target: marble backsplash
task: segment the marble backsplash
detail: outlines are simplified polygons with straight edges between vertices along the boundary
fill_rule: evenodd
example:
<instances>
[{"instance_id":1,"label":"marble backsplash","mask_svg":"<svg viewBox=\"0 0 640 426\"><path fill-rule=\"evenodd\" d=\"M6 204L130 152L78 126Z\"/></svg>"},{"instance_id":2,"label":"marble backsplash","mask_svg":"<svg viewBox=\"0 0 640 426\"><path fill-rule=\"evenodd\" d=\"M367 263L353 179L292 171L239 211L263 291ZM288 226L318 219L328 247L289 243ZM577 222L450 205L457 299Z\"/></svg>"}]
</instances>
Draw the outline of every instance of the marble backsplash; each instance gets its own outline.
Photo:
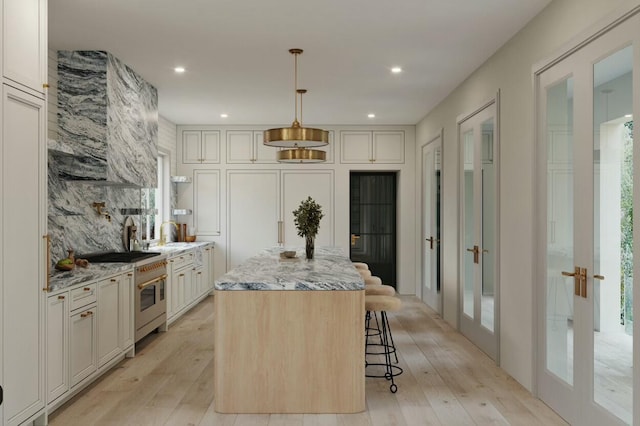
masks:
<instances>
[{"instance_id":1,"label":"marble backsplash","mask_svg":"<svg viewBox=\"0 0 640 426\"><path fill-rule=\"evenodd\" d=\"M48 208L48 228L51 241L51 267L58 260L67 256L67 250L72 249L78 254L112 250L119 251L125 250L122 239L124 221L128 215L121 214L121 209L141 209L141 189L96 185L91 182L75 181L66 180L60 177L59 166L69 160L69 155L51 150L49 151L48 184L49 199ZM105 202L106 211L111 217L110 221L103 216L99 216L91 204L94 202ZM172 209L176 207L177 191L174 183L170 196L170 205ZM130 215L136 225L140 229L141 216L137 215ZM168 238L175 241L175 232ZM167 231L175 229L172 227L165 227Z\"/></svg>"}]
</instances>

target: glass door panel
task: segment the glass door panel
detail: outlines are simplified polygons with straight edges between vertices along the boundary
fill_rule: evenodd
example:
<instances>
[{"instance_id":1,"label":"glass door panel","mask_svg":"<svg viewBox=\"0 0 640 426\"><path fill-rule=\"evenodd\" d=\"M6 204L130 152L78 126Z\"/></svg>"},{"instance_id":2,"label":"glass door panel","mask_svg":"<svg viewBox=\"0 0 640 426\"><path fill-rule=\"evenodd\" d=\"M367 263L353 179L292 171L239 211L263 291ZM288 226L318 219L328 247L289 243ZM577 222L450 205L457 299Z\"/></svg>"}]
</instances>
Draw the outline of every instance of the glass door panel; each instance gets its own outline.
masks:
<instances>
[{"instance_id":1,"label":"glass door panel","mask_svg":"<svg viewBox=\"0 0 640 426\"><path fill-rule=\"evenodd\" d=\"M630 45L597 62L593 68L593 177L594 181L593 284L592 304L593 314L593 400L626 423L632 423L633 395L633 312L632 308L633 268L633 117L633 49Z\"/></svg>"},{"instance_id":2,"label":"glass door panel","mask_svg":"<svg viewBox=\"0 0 640 426\"><path fill-rule=\"evenodd\" d=\"M573 175L573 76L547 87L546 94L547 178L547 234L546 257L547 261L546 298L546 368L567 384L573 385L574 336L573 331L573 302L574 278L561 275L563 271L574 271Z\"/></svg>"},{"instance_id":3,"label":"glass door panel","mask_svg":"<svg viewBox=\"0 0 640 426\"><path fill-rule=\"evenodd\" d=\"M464 131L462 138L463 157L464 161L463 183L464 187L463 191L464 233L464 247L468 250L473 248L476 240L475 235L474 189L474 131L472 127L471 129ZM463 294L463 314L473 319L475 318L474 289L474 275L475 271L474 262L474 256L468 252L463 257L464 261Z\"/></svg>"},{"instance_id":4,"label":"glass door panel","mask_svg":"<svg viewBox=\"0 0 640 426\"><path fill-rule=\"evenodd\" d=\"M482 326L493 332L494 330L496 279L495 269L496 265L495 249L496 249L495 239L497 222L496 221L496 173L494 161L494 118L492 117L481 124L482 184L482 199L481 206L482 210L481 235L482 245L480 249L482 253L481 257L482 261L481 270L482 277L481 282L480 314Z\"/></svg>"}]
</instances>

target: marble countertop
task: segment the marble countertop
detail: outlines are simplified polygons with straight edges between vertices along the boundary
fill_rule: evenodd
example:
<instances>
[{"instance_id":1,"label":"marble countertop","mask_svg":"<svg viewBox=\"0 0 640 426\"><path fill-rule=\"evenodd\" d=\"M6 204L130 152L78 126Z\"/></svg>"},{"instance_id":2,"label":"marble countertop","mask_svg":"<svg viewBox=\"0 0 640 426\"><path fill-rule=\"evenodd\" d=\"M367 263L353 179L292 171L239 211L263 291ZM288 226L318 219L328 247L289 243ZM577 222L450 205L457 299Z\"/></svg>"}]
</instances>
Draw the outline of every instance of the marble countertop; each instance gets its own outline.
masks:
<instances>
[{"instance_id":1,"label":"marble countertop","mask_svg":"<svg viewBox=\"0 0 640 426\"><path fill-rule=\"evenodd\" d=\"M136 267L136 263L92 263L86 268L76 266L72 271L58 271L52 268L49 284L50 292L61 290L80 284L104 278L113 275L132 270ZM214 246L214 242L196 242L192 243L168 243L164 246L151 246L149 251L154 252L159 252L170 257L181 254L198 247L205 247L208 245Z\"/></svg>"},{"instance_id":2,"label":"marble countertop","mask_svg":"<svg viewBox=\"0 0 640 426\"><path fill-rule=\"evenodd\" d=\"M215 290L364 290L364 281L342 249L334 247L316 247L313 261L306 260L304 248L298 248L296 258L292 259L281 258L280 253L283 249L278 247L265 250L258 255L248 259L242 264L215 280Z\"/></svg>"}]
</instances>

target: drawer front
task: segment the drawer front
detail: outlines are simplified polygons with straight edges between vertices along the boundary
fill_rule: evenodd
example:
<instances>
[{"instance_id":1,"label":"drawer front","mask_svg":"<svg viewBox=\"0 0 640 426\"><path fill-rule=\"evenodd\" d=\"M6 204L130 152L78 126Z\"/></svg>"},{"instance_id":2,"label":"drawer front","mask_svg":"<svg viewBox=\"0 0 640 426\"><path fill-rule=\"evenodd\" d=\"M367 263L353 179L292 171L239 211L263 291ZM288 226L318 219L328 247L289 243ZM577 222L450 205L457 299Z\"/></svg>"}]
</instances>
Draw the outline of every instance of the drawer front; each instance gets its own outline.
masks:
<instances>
[{"instance_id":1,"label":"drawer front","mask_svg":"<svg viewBox=\"0 0 640 426\"><path fill-rule=\"evenodd\" d=\"M170 258L169 261L172 265L174 271L192 263L194 259L194 255L193 251L189 251L191 252L184 253L174 257Z\"/></svg>"},{"instance_id":2,"label":"drawer front","mask_svg":"<svg viewBox=\"0 0 640 426\"><path fill-rule=\"evenodd\" d=\"M70 311L81 308L97 301L97 287L96 283L88 285L84 285L70 291Z\"/></svg>"}]
</instances>

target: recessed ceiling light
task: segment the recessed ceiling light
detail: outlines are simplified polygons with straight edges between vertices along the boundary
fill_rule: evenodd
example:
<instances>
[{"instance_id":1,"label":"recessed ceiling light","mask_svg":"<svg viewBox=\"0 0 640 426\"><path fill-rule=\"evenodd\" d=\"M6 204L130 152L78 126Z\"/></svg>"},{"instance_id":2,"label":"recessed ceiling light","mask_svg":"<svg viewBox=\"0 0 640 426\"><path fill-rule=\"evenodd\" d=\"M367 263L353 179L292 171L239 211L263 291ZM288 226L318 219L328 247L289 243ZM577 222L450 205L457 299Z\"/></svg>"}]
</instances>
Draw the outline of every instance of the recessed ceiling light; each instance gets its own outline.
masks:
<instances>
[{"instance_id":1,"label":"recessed ceiling light","mask_svg":"<svg viewBox=\"0 0 640 426\"><path fill-rule=\"evenodd\" d=\"M631 118L632 116L632 114L627 114L626 113L625 118Z\"/></svg>"},{"instance_id":2,"label":"recessed ceiling light","mask_svg":"<svg viewBox=\"0 0 640 426\"><path fill-rule=\"evenodd\" d=\"M375 114L371 113L370 112L367 116L369 117L367 118L375 118Z\"/></svg>"},{"instance_id":3,"label":"recessed ceiling light","mask_svg":"<svg viewBox=\"0 0 640 426\"><path fill-rule=\"evenodd\" d=\"M180 67L175 67L174 70L176 73L184 73L186 68L178 66Z\"/></svg>"},{"instance_id":4,"label":"recessed ceiling light","mask_svg":"<svg viewBox=\"0 0 640 426\"><path fill-rule=\"evenodd\" d=\"M397 66L391 68L391 72L397 74L397 73L401 73L402 72L402 68Z\"/></svg>"},{"instance_id":5,"label":"recessed ceiling light","mask_svg":"<svg viewBox=\"0 0 640 426\"><path fill-rule=\"evenodd\" d=\"M227 118L228 116L228 114L224 113L220 114L220 117L223 118Z\"/></svg>"}]
</instances>

